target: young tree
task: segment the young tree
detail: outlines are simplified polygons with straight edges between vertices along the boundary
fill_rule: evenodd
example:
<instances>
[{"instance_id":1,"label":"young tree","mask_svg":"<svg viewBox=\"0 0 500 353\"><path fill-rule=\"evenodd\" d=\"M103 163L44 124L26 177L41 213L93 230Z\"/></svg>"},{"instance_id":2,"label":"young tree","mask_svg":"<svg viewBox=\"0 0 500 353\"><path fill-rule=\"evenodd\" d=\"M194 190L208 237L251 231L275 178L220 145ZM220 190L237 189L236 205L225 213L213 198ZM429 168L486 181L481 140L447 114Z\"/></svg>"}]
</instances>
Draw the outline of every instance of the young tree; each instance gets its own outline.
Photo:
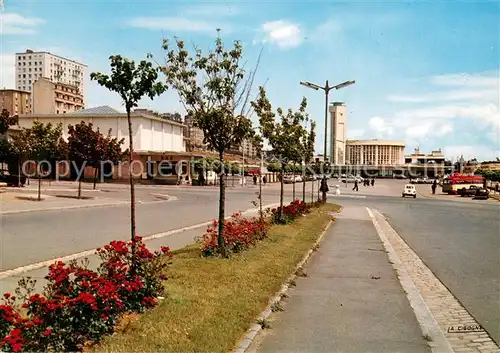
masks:
<instances>
[{"instance_id":1,"label":"young tree","mask_svg":"<svg viewBox=\"0 0 500 353\"><path fill-rule=\"evenodd\" d=\"M59 124L55 126L50 123L45 124L35 120L31 128L24 128L17 134L13 136L13 142L12 144L14 152L18 155L19 166L22 160L29 159L35 161L36 165L38 182L38 201L41 201L41 191L42 167L47 165L50 166L53 161L57 159L59 152L59 142L62 136L62 125Z\"/></svg>"},{"instance_id":2,"label":"young tree","mask_svg":"<svg viewBox=\"0 0 500 353\"><path fill-rule=\"evenodd\" d=\"M128 150L124 152L122 150L122 146L124 143L124 138L118 140L118 138L111 135L112 129L109 129L107 137L101 133L99 133L96 151L96 154L94 158L94 175L93 188L95 191L96 187L97 177L99 169L104 162L110 162L114 165L116 165L126 157L128 153Z\"/></svg>"},{"instance_id":3,"label":"young tree","mask_svg":"<svg viewBox=\"0 0 500 353\"><path fill-rule=\"evenodd\" d=\"M136 66L135 62L119 55L114 55L109 57L110 61L111 75L95 72L91 73L90 78L109 90L118 93L124 104L127 115L129 139L128 157L129 163L129 172L131 203L131 239L135 240L136 231L135 208L135 195L134 180L132 168L132 163L134 155L133 142L133 132L131 114L132 108L137 107L140 100L146 96L152 99L161 94L166 90L166 86L160 82L157 82L158 76L158 70L154 68L151 62L143 60Z\"/></svg>"},{"instance_id":4,"label":"young tree","mask_svg":"<svg viewBox=\"0 0 500 353\"><path fill-rule=\"evenodd\" d=\"M175 39L175 48L172 49L169 42L165 39L163 46L166 52L166 65L162 69L170 86L176 89L192 122L204 132L205 142L209 148L217 152L220 166L224 165L224 155L232 146L237 145L252 134L251 122L248 118L250 112L248 108L250 90L254 79L255 70L247 75L241 63L242 55L242 46L238 41L234 41L233 46L227 50L221 39L218 35L215 42L215 48L204 54L200 48L194 48L194 56L190 55L186 49L183 41ZM225 190L225 168L221 168L220 182L218 236L218 247L223 257L228 257L224 242Z\"/></svg>"},{"instance_id":5,"label":"young tree","mask_svg":"<svg viewBox=\"0 0 500 353\"><path fill-rule=\"evenodd\" d=\"M81 199L81 187L84 171L87 165L95 167L97 162L99 149L98 146L101 133L97 130L93 130L93 123L86 124L83 120L82 122L74 126L70 125L68 127L68 156L73 166L77 168L78 174L77 178L78 184L78 198Z\"/></svg>"},{"instance_id":6,"label":"young tree","mask_svg":"<svg viewBox=\"0 0 500 353\"><path fill-rule=\"evenodd\" d=\"M304 171L311 166L310 164L314 156L315 138L315 129L316 123L312 119L310 122L310 127L309 131L303 134L301 141L301 148L303 156L304 167ZM304 172L303 188L302 193L303 202L305 202L306 184L305 175L306 173ZM314 181L311 183L314 184Z\"/></svg>"},{"instance_id":7,"label":"young tree","mask_svg":"<svg viewBox=\"0 0 500 353\"><path fill-rule=\"evenodd\" d=\"M274 152L280 156L281 163L280 174L280 206L278 214L278 220L282 221L283 198L284 192L284 171L289 161L293 158L295 153L293 144L295 140L295 136L300 136L302 129L302 124L306 116L307 101L304 97L298 111L294 112L290 108L286 113L280 108L277 109L277 114L281 121L276 121L272 106L267 97L265 89L259 86L259 94L257 99L252 101L252 105L258 117L263 137L267 139L269 143L272 147Z\"/></svg>"},{"instance_id":8,"label":"young tree","mask_svg":"<svg viewBox=\"0 0 500 353\"><path fill-rule=\"evenodd\" d=\"M256 155L260 158L261 162L261 164L259 170L259 191L258 195L259 201L259 212L260 222L263 223L263 211L262 190L262 171L263 167L262 163L263 143L263 139L261 135L256 133L253 137L252 142L256 149Z\"/></svg>"},{"instance_id":9,"label":"young tree","mask_svg":"<svg viewBox=\"0 0 500 353\"><path fill-rule=\"evenodd\" d=\"M10 162L13 156L12 146L8 140L6 134L10 127L14 125L18 124L18 116L11 116L9 111L6 109L2 109L0 116L0 163Z\"/></svg>"},{"instance_id":10,"label":"young tree","mask_svg":"<svg viewBox=\"0 0 500 353\"><path fill-rule=\"evenodd\" d=\"M6 133L11 126L19 124L18 123L18 117L17 115L11 116L9 111L6 109L2 109L2 111L0 115L0 135L6 134Z\"/></svg>"}]
</instances>

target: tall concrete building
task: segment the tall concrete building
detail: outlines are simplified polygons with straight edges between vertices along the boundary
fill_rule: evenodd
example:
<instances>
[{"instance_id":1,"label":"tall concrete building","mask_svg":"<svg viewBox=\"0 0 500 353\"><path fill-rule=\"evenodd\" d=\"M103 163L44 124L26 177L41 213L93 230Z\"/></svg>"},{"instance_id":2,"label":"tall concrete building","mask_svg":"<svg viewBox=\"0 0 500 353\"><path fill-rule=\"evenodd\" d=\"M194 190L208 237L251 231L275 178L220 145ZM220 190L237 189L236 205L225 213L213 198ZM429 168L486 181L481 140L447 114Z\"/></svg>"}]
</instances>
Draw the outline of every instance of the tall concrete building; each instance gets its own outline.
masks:
<instances>
[{"instance_id":1,"label":"tall concrete building","mask_svg":"<svg viewBox=\"0 0 500 353\"><path fill-rule=\"evenodd\" d=\"M341 102L335 102L330 105L329 109L331 116L331 123L330 146L330 162L335 165L345 165L346 155L347 126L347 110L345 105Z\"/></svg>"},{"instance_id":2,"label":"tall concrete building","mask_svg":"<svg viewBox=\"0 0 500 353\"><path fill-rule=\"evenodd\" d=\"M26 91L10 89L0 89L0 110L7 109L11 115L29 114L32 112L31 99L31 93Z\"/></svg>"},{"instance_id":3,"label":"tall concrete building","mask_svg":"<svg viewBox=\"0 0 500 353\"><path fill-rule=\"evenodd\" d=\"M33 83L38 79L42 77L49 79L51 82L64 84L74 86L78 89L80 94L84 96L84 84L87 66L81 63L55 55L49 52L38 52L28 49L23 53L16 53L15 62L16 89L26 91L32 92Z\"/></svg>"},{"instance_id":4,"label":"tall concrete building","mask_svg":"<svg viewBox=\"0 0 500 353\"><path fill-rule=\"evenodd\" d=\"M32 91L33 113L36 114L64 114L84 109L83 95L81 94L76 86L62 83L55 83L44 77L40 77L34 82Z\"/></svg>"}]
</instances>

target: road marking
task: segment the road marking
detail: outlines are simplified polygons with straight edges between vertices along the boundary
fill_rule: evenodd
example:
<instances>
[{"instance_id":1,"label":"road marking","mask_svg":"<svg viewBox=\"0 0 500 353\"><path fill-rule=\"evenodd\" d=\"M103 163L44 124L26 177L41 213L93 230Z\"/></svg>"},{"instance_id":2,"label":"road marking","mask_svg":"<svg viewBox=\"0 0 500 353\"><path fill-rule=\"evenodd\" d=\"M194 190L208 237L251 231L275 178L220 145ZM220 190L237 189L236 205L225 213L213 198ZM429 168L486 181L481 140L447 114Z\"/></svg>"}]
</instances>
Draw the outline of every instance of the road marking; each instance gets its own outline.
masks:
<instances>
[{"instance_id":1,"label":"road marking","mask_svg":"<svg viewBox=\"0 0 500 353\"><path fill-rule=\"evenodd\" d=\"M80 258L90 256L95 254L96 248L49 260L43 261L28 265L19 267L13 269L0 272L0 279L16 276L27 272L50 266L52 264L59 261L66 262ZM213 220L204 222L189 226L175 229L160 233L154 234L149 236L143 237L143 241L147 241L164 237L203 227L212 224ZM251 214L259 211L259 208L252 208L239 213L243 215L247 214ZM275 203L273 204L263 205L263 209L277 207L280 203ZM231 216L227 216L226 219L231 218Z\"/></svg>"},{"instance_id":2,"label":"road marking","mask_svg":"<svg viewBox=\"0 0 500 353\"><path fill-rule=\"evenodd\" d=\"M334 194L328 194L328 197L340 198L344 197L345 198L356 198L365 199L366 197L366 195L360 195L342 194L338 195Z\"/></svg>"},{"instance_id":3,"label":"road marking","mask_svg":"<svg viewBox=\"0 0 500 353\"><path fill-rule=\"evenodd\" d=\"M389 241L387 236L382 227L379 223L371 209L367 207L365 207L373 223L386 251L394 269L396 270L398 278L406 294L424 336L429 337L428 343L432 351L436 353L454 353L453 349L441 330L438 324L426 304L412 279Z\"/></svg>"},{"instance_id":4,"label":"road marking","mask_svg":"<svg viewBox=\"0 0 500 353\"><path fill-rule=\"evenodd\" d=\"M62 210L71 209L88 208L95 207L114 206L125 205L131 203L128 201L117 201L111 203L89 204L85 205L67 206L63 206L44 208L40 208L20 210L4 211L0 211L0 215L17 214L21 213L36 212L47 211Z\"/></svg>"},{"instance_id":5,"label":"road marking","mask_svg":"<svg viewBox=\"0 0 500 353\"><path fill-rule=\"evenodd\" d=\"M476 321L448 289L433 273L401 237L390 225L382 214L376 210L367 209L387 251L403 287L408 294L408 298L418 320L421 325L423 333L428 335L431 339L428 343L433 351L438 352L458 351L466 353L483 352L500 353L500 349L486 331L458 333L458 328L469 327L481 327ZM423 317L423 321L419 320Z\"/></svg>"}]
</instances>

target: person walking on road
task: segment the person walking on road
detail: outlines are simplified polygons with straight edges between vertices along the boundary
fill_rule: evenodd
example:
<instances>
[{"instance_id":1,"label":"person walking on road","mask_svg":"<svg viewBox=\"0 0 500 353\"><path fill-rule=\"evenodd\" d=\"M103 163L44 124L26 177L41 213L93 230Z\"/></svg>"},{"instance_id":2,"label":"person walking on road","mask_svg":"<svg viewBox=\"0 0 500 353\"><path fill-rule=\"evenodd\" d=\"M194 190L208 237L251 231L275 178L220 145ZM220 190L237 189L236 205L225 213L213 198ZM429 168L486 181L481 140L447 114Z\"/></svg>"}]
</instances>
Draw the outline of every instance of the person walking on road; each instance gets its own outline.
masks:
<instances>
[{"instance_id":1,"label":"person walking on road","mask_svg":"<svg viewBox=\"0 0 500 353\"><path fill-rule=\"evenodd\" d=\"M262 180L263 180L264 185L266 185L267 181L267 179L266 175L264 175Z\"/></svg>"},{"instance_id":2,"label":"person walking on road","mask_svg":"<svg viewBox=\"0 0 500 353\"><path fill-rule=\"evenodd\" d=\"M371 181L371 186L374 186L375 180L374 176Z\"/></svg>"},{"instance_id":3,"label":"person walking on road","mask_svg":"<svg viewBox=\"0 0 500 353\"><path fill-rule=\"evenodd\" d=\"M432 191L433 196L434 195L436 191L437 185L437 183L435 179L431 187Z\"/></svg>"},{"instance_id":4,"label":"person walking on road","mask_svg":"<svg viewBox=\"0 0 500 353\"><path fill-rule=\"evenodd\" d=\"M356 179L354 182L354 186L352 190L355 191L353 190L359 191L358 185L358 181Z\"/></svg>"},{"instance_id":5,"label":"person walking on road","mask_svg":"<svg viewBox=\"0 0 500 353\"><path fill-rule=\"evenodd\" d=\"M257 177L255 174L253 177L253 182L255 186L257 183Z\"/></svg>"}]
</instances>

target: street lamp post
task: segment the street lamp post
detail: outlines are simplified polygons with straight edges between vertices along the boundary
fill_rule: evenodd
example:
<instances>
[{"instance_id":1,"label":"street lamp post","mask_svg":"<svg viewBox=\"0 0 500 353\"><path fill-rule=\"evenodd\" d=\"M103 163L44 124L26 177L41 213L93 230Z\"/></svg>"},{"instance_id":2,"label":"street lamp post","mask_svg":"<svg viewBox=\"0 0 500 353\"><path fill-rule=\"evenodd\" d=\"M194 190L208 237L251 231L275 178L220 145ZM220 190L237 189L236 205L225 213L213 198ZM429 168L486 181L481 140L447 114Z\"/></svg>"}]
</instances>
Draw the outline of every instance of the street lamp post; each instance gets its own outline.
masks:
<instances>
[{"instance_id":1,"label":"street lamp post","mask_svg":"<svg viewBox=\"0 0 500 353\"><path fill-rule=\"evenodd\" d=\"M316 90L322 89L325 93L325 120L324 143L324 161L323 166L325 166L327 159L327 147L328 139L327 141L328 132L327 128L328 124L328 112L329 96L329 92L333 89L337 90L346 87L355 83L355 81L346 81L342 83L338 84L334 86L330 86L327 79L324 86L320 86L316 84L307 81L305 82L301 81L300 84L306 87ZM335 151L333 151L333 155L331 156L332 160L332 165L336 165ZM323 201L326 202L326 190L323 190ZM326 176L323 177L323 182L326 183ZM336 138L335 134L332 138Z\"/></svg>"}]
</instances>

